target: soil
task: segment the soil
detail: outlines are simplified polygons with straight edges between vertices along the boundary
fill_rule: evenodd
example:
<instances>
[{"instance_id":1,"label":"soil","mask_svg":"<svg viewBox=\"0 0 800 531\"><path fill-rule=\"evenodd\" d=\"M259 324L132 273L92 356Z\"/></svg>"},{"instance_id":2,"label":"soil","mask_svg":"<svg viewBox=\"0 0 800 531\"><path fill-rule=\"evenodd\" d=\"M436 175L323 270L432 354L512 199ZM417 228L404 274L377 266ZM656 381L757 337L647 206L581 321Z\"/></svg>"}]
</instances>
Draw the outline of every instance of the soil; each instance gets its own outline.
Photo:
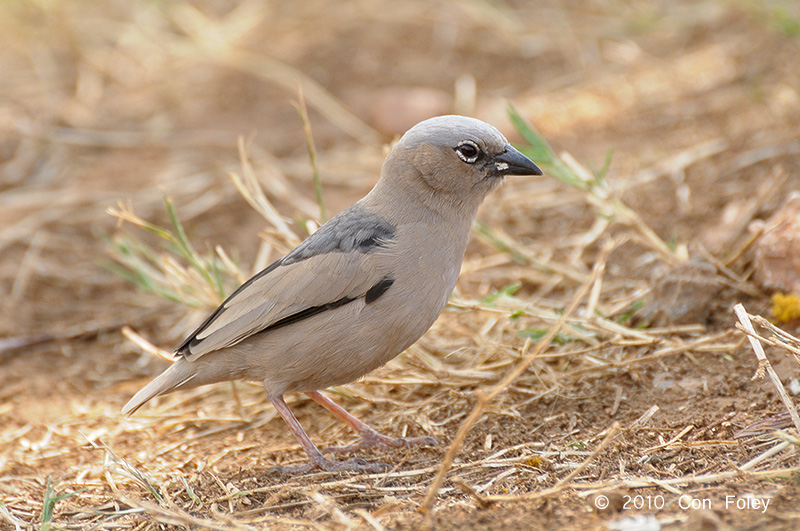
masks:
<instances>
[{"instance_id":1,"label":"soil","mask_svg":"<svg viewBox=\"0 0 800 531\"><path fill-rule=\"evenodd\" d=\"M121 529L215 528L220 529L796 529L800 524L797 446L766 454L783 441L768 430L755 437L734 437L751 423L787 412L769 379L754 379L759 363L736 324L732 306L742 302L750 313L770 317L770 292L753 281L752 221L768 220L800 186L800 13L791 2L633 2L457 3L357 1L334 5L322 2L106 3L4 3L0 16L0 206L0 528ZM303 452L257 386L223 384L161 398L128 421L118 412L129 397L167 365L123 336L123 326L169 351L209 309L192 309L141 290L103 266L114 260L107 239L125 232L157 246L157 239L105 213L120 201L146 220L168 225L161 196L171 196L191 241L203 252L220 245L248 272L263 242L282 244L276 233L239 194L226 175L241 172L236 138L241 136L268 197L299 234L308 218L318 218L303 126L294 105L303 86L328 210L337 212L364 194L378 177L386 146L409 126L431 115L458 111L495 123L518 147L526 145L505 114L508 101L545 137L555 151L596 169L614 149L606 179L611 195L629 207L661 240L687 252L687 260L669 261L653 250L636 227L617 219L592 239L586 234L607 216L583 193L551 178L511 180L483 206L478 219L513 243L511 253L475 233L452 305L415 347L363 380L332 391L349 410L384 433L435 436L437 447L366 451L358 457L390 463L387 475L317 473L287 477L271 473L273 465L302 463ZM466 437L429 515L419 510L450 445L471 409L525 356L525 330L548 330L554 321L538 319L532 308L563 311L599 259L605 236L620 242L608 257L597 311L621 327L612 331L583 316L487 407ZM321 446L351 441L352 434L305 397L286 397L303 426ZM766 347L767 356L786 385L800 374L797 361L779 347ZM515 282L519 291L488 304L485 298ZM529 314L509 319L516 308Z\"/></svg>"}]
</instances>

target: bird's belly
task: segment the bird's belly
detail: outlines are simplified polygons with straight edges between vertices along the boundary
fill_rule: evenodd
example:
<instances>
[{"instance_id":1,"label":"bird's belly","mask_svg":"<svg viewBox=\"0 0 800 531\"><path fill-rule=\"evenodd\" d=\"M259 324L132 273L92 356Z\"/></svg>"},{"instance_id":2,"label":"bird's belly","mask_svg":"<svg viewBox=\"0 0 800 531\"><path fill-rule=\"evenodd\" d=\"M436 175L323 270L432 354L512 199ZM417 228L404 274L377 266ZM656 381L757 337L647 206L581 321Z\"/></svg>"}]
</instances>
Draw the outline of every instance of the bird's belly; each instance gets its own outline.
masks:
<instances>
[{"instance_id":1,"label":"bird's belly","mask_svg":"<svg viewBox=\"0 0 800 531\"><path fill-rule=\"evenodd\" d=\"M368 304L361 299L261 335L255 335L233 347L243 369L243 378L262 381L270 393L317 390L350 382L383 365L407 348L424 334L437 318L447 301L454 284L440 277L434 286L416 286L404 293L391 291L403 289L403 285L395 283L385 295Z\"/></svg>"}]
</instances>

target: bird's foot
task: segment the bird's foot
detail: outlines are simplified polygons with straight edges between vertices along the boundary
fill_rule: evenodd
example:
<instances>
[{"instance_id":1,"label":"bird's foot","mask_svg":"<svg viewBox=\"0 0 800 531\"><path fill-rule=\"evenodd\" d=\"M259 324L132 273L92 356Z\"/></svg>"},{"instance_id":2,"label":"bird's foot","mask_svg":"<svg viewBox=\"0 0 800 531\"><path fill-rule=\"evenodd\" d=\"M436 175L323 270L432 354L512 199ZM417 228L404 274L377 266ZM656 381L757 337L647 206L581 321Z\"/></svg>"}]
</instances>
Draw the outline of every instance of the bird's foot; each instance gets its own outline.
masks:
<instances>
[{"instance_id":1,"label":"bird's foot","mask_svg":"<svg viewBox=\"0 0 800 531\"><path fill-rule=\"evenodd\" d=\"M414 437L392 437L381 434L377 432L368 432L363 435L360 441L350 445L329 447L322 450L323 453L344 454L348 454L368 448L376 447L387 448L395 448L415 446L419 445L426 446L436 446L438 442L434 438L426 436Z\"/></svg>"},{"instance_id":2,"label":"bird's foot","mask_svg":"<svg viewBox=\"0 0 800 531\"><path fill-rule=\"evenodd\" d=\"M385 463L374 463L358 458L354 458L343 461L334 461L321 457L314 459L303 465L289 467L285 466L275 466L269 470L269 474L287 475L294 474L302 474L318 470L329 472L350 471L364 473L380 473L388 470L392 467Z\"/></svg>"}]
</instances>

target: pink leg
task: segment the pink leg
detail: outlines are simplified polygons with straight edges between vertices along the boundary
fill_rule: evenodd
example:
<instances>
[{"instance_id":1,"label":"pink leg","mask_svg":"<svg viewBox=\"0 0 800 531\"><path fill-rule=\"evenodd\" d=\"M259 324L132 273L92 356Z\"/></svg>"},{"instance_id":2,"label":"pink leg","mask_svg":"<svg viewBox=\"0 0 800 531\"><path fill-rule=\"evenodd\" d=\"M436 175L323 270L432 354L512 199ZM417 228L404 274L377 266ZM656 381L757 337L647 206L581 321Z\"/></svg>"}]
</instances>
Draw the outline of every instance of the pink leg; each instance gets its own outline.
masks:
<instances>
[{"instance_id":1,"label":"pink leg","mask_svg":"<svg viewBox=\"0 0 800 531\"><path fill-rule=\"evenodd\" d=\"M286 423L309 457L309 464L297 467L286 467L278 466L273 468L271 472L286 473L304 473L317 468L327 471L334 471L349 470L363 472L379 472L387 470L388 465L377 463L369 463L360 459L352 459L340 462L331 461L325 458L309 437L286 403L281 395L275 396L268 394L268 398Z\"/></svg>"},{"instance_id":2,"label":"pink leg","mask_svg":"<svg viewBox=\"0 0 800 531\"><path fill-rule=\"evenodd\" d=\"M399 447L415 445L437 445L436 440L431 437L389 437L378 432L351 414L331 399L317 391L306 393L306 394L355 430L360 434L362 440L358 443L342 447L336 446L324 449L325 453L348 453L362 449L376 446L391 447Z\"/></svg>"}]
</instances>

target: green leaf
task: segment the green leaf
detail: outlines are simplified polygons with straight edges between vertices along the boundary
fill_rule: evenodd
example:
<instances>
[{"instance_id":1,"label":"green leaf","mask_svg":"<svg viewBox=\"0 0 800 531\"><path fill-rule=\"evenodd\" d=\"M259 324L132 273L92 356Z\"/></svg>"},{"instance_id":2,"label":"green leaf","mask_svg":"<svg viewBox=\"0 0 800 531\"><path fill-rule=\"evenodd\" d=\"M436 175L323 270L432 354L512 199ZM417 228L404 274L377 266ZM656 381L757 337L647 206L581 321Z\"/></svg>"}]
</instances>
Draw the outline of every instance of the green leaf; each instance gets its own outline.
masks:
<instances>
[{"instance_id":1,"label":"green leaf","mask_svg":"<svg viewBox=\"0 0 800 531\"><path fill-rule=\"evenodd\" d=\"M514 321L523 316L527 313L523 310L517 310L508 316L511 321Z\"/></svg>"},{"instance_id":2,"label":"green leaf","mask_svg":"<svg viewBox=\"0 0 800 531\"><path fill-rule=\"evenodd\" d=\"M529 144L525 146L517 146L519 150L541 166L545 173L572 187L584 190L590 188L592 183L584 181L581 177L561 161L544 138L525 118L520 115L513 105L509 104L508 109L508 114L512 123L523 138Z\"/></svg>"},{"instance_id":3,"label":"green leaf","mask_svg":"<svg viewBox=\"0 0 800 531\"><path fill-rule=\"evenodd\" d=\"M52 483L52 478L48 477L44 496L41 521L42 524L40 528L41 531L49 531L51 528L51 520L57 503L63 500L86 490L86 488L71 492L66 492L59 495L54 495L55 493L54 485Z\"/></svg>"},{"instance_id":4,"label":"green leaf","mask_svg":"<svg viewBox=\"0 0 800 531\"><path fill-rule=\"evenodd\" d=\"M620 324L626 324L645 304L643 300L638 300L633 303L630 310L619 315L615 320Z\"/></svg>"},{"instance_id":5,"label":"green leaf","mask_svg":"<svg viewBox=\"0 0 800 531\"><path fill-rule=\"evenodd\" d=\"M610 147L607 151L604 159L603 166L597 171L592 165L592 169L597 184L602 184L609 169L611 164L614 152L614 148Z\"/></svg>"},{"instance_id":6,"label":"green leaf","mask_svg":"<svg viewBox=\"0 0 800 531\"><path fill-rule=\"evenodd\" d=\"M527 328L516 332L522 339L530 339L535 343L541 341L550 331L549 329L535 328ZM569 342L578 340L577 337L567 335L559 332L555 336L552 341L554 344L563 345Z\"/></svg>"},{"instance_id":7,"label":"green leaf","mask_svg":"<svg viewBox=\"0 0 800 531\"><path fill-rule=\"evenodd\" d=\"M485 304L491 304L503 297L508 296L513 296L522 286L521 282L517 281L510 284L506 286L500 290L496 290L487 296L480 300Z\"/></svg>"}]
</instances>

